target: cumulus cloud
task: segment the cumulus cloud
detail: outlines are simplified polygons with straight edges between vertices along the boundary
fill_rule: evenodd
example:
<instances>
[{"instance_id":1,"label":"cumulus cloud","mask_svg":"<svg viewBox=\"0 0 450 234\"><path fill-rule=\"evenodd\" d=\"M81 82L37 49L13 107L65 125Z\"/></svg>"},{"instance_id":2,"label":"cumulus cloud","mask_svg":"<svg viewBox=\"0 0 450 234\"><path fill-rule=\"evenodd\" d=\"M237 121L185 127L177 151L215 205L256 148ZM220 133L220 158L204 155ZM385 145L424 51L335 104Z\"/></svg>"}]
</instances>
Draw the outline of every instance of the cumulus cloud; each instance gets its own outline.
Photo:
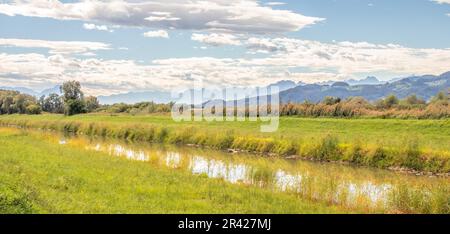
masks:
<instances>
[{"instance_id":1,"label":"cumulus cloud","mask_svg":"<svg viewBox=\"0 0 450 234\"><path fill-rule=\"evenodd\" d=\"M449 69L448 64L450 64L450 48L444 49L420 48L410 48L392 44L381 45L364 42L347 42L323 43L315 41L303 40L288 38L276 38L272 39L264 39L264 43L256 44L252 44L254 50L259 47L263 49L272 48L277 48L273 55L265 58L254 59L243 61L243 64L250 66L273 66L296 67L302 67L319 70L324 69L328 70L333 69L338 73L348 75L365 72L393 72L405 74L411 74L413 73L422 74L426 73L435 74L443 73Z\"/></svg>"},{"instance_id":2,"label":"cumulus cloud","mask_svg":"<svg viewBox=\"0 0 450 234\"><path fill-rule=\"evenodd\" d=\"M196 33L192 34L191 39L192 40L200 42L214 46L229 45L239 45L241 44L239 40L236 36L229 34L219 33L205 34L201 34Z\"/></svg>"},{"instance_id":3,"label":"cumulus cloud","mask_svg":"<svg viewBox=\"0 0 450 234\"><path fill-rule=\"evenodd\" d=\"M95 30L104 31L113 32L114 30L108 28L108 26L104 25L98 25L94 24L84 23L83 26L86 30Z\"/></svg>"},{"instance_id":4,"label":"cumulus cloud","mask_svg":"<svg viewBox=\"0 0 450 234\"><path fill-rule=\"evenodd\" d=\"M155 38L169 38L169 35L167 31L163 30L159 30L155 31L149 31L144 33L143 35L144 37Z\"/></svg>"},{"instance_id":5,"label":"cumulus cloud","mask_svg":"<svg viewBox=\"0 0 450 234\"><path fill-rule=\"evenodd\" d=\"M276 43L271 40L272 39L262 38L258 38L252 37L247 40L246 44L248 49L249 49L255 52L263 53L276 52L281 50L285 50L284 45L280 43Z\"/></svg>"},{"instance_id":6,"label":"cumulus cloud","mask_svg":"<svg viewBox=\"0 0 450 234\"><path fill-rule=\"evenodd\" d=\"M365 42L341 42L327 43L289 38L273 38L254 37L247 39L241 39L240 43L252 51L267 51L263 56L243 58L224 58L202 57L160 59L145 63L124 59L99 59L87 57L97 50L111 49L109 45L98 42L76 42L10 39L0 39L0 46L9 46L31 48L49 48L50 55L34 53L16 54L0 53L0 82L4 85L23 86L33 88L44 88L74 79L81 81L88 94L103 95L142 90L169 90L188 83L191 77L201 77L206 84L225 86L247 86L266 85L277 80L290 79L295 81L312 82L353 78L362 73L384 72L398 75L421 74L438 74L448 71L450 62L450 49L410 48L393 44L376 44ZM71 54L84 54L85 57L71 56ZM205 40L211 38L206 35Z\"/></svg>"},{"instance_id":7,"label":"cumulus cloud","mask_svg":"<svg viewBox=\"0 0 450 234\"><path fill-rule=\"evenodd\" d=\"M14 39L0 38L0 46L9 47L35 48L44 48L49 49L49 53L54 54L78 54L87 53L92 51L103 50L108 50L112 48L109 46L111 45L99 42L77 41L50 41L44 40L22 39Z\"/></svg>"},{"instance_id":8,"label":"cumulus cloud","mask_svg":"<svg viewBox=\"0 0 450 234\"><path fill-rule=\"evenodd\" d=\"M11 3L0 4L0 13L12 16L19 15L23 16L51 18L61 20L80 20L92 22L101 22L107 24L124 26L158 28L163 29L210 30L226 32L237 32L265 34L295 31L323 20L322 18L305 16L288 10L278 10L262 5L257 0L213 0L209 1L199 0L175 0L171 1L161 0L146 1L138 0L92 1L83 1L63 3L57 0L18 0Z\"/></svg>"}]
</instances>

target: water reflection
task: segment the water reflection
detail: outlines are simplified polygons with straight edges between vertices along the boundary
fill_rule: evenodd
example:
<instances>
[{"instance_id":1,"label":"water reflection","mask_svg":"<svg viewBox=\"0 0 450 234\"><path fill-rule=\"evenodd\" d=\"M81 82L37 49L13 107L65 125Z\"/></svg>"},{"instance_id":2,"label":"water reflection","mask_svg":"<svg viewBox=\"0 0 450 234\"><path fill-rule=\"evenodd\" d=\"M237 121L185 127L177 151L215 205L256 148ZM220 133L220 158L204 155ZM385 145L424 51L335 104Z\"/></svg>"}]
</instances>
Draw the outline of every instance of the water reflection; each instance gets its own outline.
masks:
<instances>
[{"instance_id":1,"label":"water reflection","mask_svg":"<svg viewBox=\"0 0 450 234\"><path fill-rule=\"evenodd\" d=\"M169 168L179 168L188 170L193 174L203 174L211 178L219 178L231 183L237 183L269 188L280 191L296 193L308 194L315 199L322 199L327 196L332 202L349 204L358 199L366 199L370 205L377 206L381 205L386 206L388 202L388 197L390 190L394 187L390 184L375 184L370 181L364 181L361 183L357 183L347 180L339 179L335 179L331 177L325 178L321 176L310 175L309 170L291 172L279 168L275 170L269 170L255 166L210 157L203 155L184 153L172 151L150 150L135 149L131 146L123 145L116 143L110 144L92 143L85 145L85 149L106 152L112 156L126 157L127 159L148 162L151 158Z\"/></svg>"},{"instance_id":2,"label":"water reflection","mask_svg":"<svg viewBox=\"0 0 450 234\"><path fill-rule=\"evenodd\" d=\"M59 144L81 146L87 149L106 153L115 157L124 157L128 159L152 163L164 167L180 170L186 170L193 174L206 176L210 178L221 179L230 183L255 186L275 191L298 194L303 197L348 206L366 207L376 209L390 209L393 203L401 201L408 205L409 202L418 202L418 204L425 204L436 197L442 196L441 190L432 190L443 185L449 187L448 178L436 178L418 177L395 173L383 170L358 168L335 164L325 164L302 161L293 161L238 154L229 154L222 152L181 147L163 147L159 145L148 145L144 146L114 141L96 140L78 137L59 139ZM398 188L418 188L414 190L402 191L407 197L398 196ZM408 194L412 191L419 191L421 194ZM408 196L419 200L410 201ZM448 193L444 198L448 197Z\"/></svg>"}]
</instances>

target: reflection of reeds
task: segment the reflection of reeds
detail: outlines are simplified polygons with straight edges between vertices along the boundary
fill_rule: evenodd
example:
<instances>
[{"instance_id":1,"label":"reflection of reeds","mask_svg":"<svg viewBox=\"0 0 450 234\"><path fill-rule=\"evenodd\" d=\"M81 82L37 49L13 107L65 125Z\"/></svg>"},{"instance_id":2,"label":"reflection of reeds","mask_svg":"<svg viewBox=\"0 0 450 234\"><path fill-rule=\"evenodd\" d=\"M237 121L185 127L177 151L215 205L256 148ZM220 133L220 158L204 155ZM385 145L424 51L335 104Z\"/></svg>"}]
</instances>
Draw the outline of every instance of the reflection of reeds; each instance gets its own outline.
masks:
<instances>
[{"instance_id":1,"label":"reflection of reeds","mask_svg":"<svg viewBox=\"0 0 450 234\"><path fill-rule=\"evenodd\" d=\"M107 140L100 143L89 138L78 137L68 140L69 144L76 147L108 152L115 156L121 156L140 161L140 154L146 155L145 161L157 166L192 172L195 162L202 164L195 173L203 177L215 178L234 183L249 185L271 190L280 190L307 200L320 202L345 208L349 210L363 210L367 212L427 213L450 213L449 203L450 199L449 187L444 178L435 180L424 177L410 177L405 175L392 178L393 173L379 170L373 170L384 175L373 174L371 170L353 168L335 164L320 164L303 161L291 161L274 158L266 158L247 155L243 157L239 155L234 156L218 151L179 147L168 145L160 149L160 145L150 147L137 143L127 143L119 141ZM336 139L331 137L323 141L329 141L324 149L325 155L330 155L339 145ZM370 161L379 162L384 160L384 151L381 147L370 152ZM348 151L354 156L361 146L358 145ZM58 138L50 134L41 134L51 139L56 143ZM245 173L229 173L239 171L239 168L245 168ZM116 151L111 152L108 145L113 147Z\"/></svg>"},{"instance_id":2,"label":"reflection of reeds","mask_svg":"<svg viewBox=\"0 0 450 234\"><path fill-rule=\"evenodd\" d=\"M294 155L321 161L340 161L353 163L357 165L371 166L381 168L399 167L422 171L426 171L438 173L450 173L450 159L432 152L424 152L419 146L417 141L397 147L375 147L363 146L356 142L349 144L342 144L336 136L330 135L310 141L299 138L267 137L252 135L237 134L232 131L204 130L198 127L190 126L169 127L157 125L141 124L124 124L70 121L23 120L1 119L0 125L12 125L24 128L34 128L57 131L66 133L105 137L138 142L152 142L178 144L190 144L210 147L216 149L226 149L231 148L256 153L285 156Z\"/></svg>"},{"instance_id":3,"label":"reflection of reeds","mask_svg":"<svg viewBox=\"0 0 450 234\"><path fill-rule=\"evenodd\" d=\"M390 195L390 204L393 209L400 212L407 213L417 212L424 213L450 213L450 187L445 183L439 185L431 187L423 183L420 188L415 187L411 188L408 184L404 183L397 186L393 189Z\"/></svg>"}]
</instances>

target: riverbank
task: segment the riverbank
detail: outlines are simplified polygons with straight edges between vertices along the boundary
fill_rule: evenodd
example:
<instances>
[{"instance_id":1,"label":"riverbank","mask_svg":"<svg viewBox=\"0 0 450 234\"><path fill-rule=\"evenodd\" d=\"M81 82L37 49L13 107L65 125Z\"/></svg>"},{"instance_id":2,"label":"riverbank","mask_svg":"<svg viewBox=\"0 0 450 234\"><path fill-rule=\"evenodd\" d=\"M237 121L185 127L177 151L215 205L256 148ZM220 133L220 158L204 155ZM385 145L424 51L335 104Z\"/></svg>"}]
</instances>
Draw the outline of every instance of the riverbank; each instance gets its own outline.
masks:
<instances>
[{"instance_id":1,"label":"riverbank","mask_svg":"<svg viewBox=\"0 0 450 234\"><path fill-rule=\"evenodd\" d=\"M57 115L29 116L13 115L11 116L0 116L0 125L26 128L50 130L74 134L104 137L140 142L149 142L192 145L222 150L236 150L274 156L303 158L315 161L332 161L379 168L411 171L417 173L445 174L450 172L450 120L399 120L367 119L321 119L281 118L280 128L276 133L266 134L257 132L259 127L258 122L194 122L176 123L168 116L122 116L84 115L69 117Z\"/></svg>"},{"instance_id":2,"label":"riverbank","mask_svg":"<svg viewBox=\"0 0 450 234\"><path fill-rule=\"evenodd\" d=\"M173 170L157 167L152 164L129 160L119 157L109 157L105 153L89 151L83 149L55 144L41 138L18 131L1 129L0 137L0 213L346 213L351 211L322 203L303 200L294 195L271 191L235 184L231 184L219 179L211 179L201 175L195 175L179 170Z\"/></svg>"},{"instance_id":3,"label":"riverbank","mask_svg":"<svg viewBox=\"0 0 450 234\"><path fill-rule=\"evenodd\" d=\"M0 128L0 153L0 167L3 171L0 196L3 203L0 207L15 207L30 203L34 208L27 212L36 213L55 213L71 204L72 200L67 200L59 197L82 191L83 196L98 196L98 201L110 200L112 196L116 196L109 206L121 208L120 213L136 212L136 208L114 203L121 202L121 197L140 197L148 202L138 209L143 213L152 213L149 207L161 206L157 213L177 213L177 208L173 204L165 205L151 196L171 197L164 202L190 202L184 195L194 196L201 200L206 198L226 196L232 200L222 200L222 205L235 207L237 213L246 213L248 209L255 213L264 213L263 205L256 209L236 205L233 197L238 196L242 199L239 203L251 198L245 195L249 189L259 191L252 194L262 203L269 198L268 205L283 205L270 200L278 198L279 194L297 199L306 206L301 209L283 208L287 210L268 209L277 213L326 213L330 212L383 213L450 213L449 192L450 187L447 178L410 176L385 170L354 167L336 164L288 160L277 157L264 157L242 153L230 154L220 151L163 144L146 144L94 137L67 135L56 132L10 128ZM42 201L47 199L48 190L64 190L50 195L51 199L60 201L52 211L36 209ZM135 161L135 164L126 164L130 167L138 166L135 171L128 167L124 174L110 171L124 169L113 164L125 161ZM91 200L84 199L85 205L83 213L100 213ZM207 186L198 191L194 189L197 178L208 179ZM165 194L173 192L164 189L174 186L180 186L181 193ZM142 165L147 165L146 169L151 171L152 177L147 177ZM80 209L70 207L64 213L79 212ZM222 193L229 193L228 186L236 186L231 195ZM221 193L213 184L225 186ZM100 165L96 157L112 161L108 163L101 161ZM197 213L195 206L190 208L186 212ZM43 198L36 198L35 194L45 194ZM108 183L113 190L106 192ZM38 178L38 180L25 180L29 177ZM187 178L180 178L170 174L181 175ZM150 190L140 188L150 186ZM118 186L116 181L123 181ZM35 175L24 171L32 171ZM10 213L16 211L3 211Z\"/></svg>"}]
</instances>

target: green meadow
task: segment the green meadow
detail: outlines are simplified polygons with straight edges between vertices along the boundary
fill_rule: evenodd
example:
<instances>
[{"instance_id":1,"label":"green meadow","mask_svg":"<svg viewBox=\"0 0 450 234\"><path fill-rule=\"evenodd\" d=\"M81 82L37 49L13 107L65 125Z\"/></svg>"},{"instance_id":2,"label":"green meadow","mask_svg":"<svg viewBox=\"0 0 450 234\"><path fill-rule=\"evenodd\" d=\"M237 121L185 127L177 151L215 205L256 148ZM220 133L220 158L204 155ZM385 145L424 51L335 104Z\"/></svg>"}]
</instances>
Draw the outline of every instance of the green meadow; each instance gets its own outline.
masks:
<instances>
[{"instance_id":1,"label":"green meadow","mask_svg":"<svg viewBox=\"0 0 450 234\"><path fill-rule=\"evenodd\" d=\"M300 199L296 195L278 192L240 185L233 185L219 179L211 179L201 175L193 175L185 171L165 169L147 163L132 161L118 157L110 157L106 154L73 147L62 146L19 130L0 129L0 213L347 213L351 211L317 202L311 202Z\"/></svg>"},{"instance_id":2,"label":"green meadow","mask_svg":"<svg viewBox=\"0 0 450 234\"><path fill-rule=\"evenodd\" d=\"M367 118L349 119L327 118L307 118L285 117L280 118L279 130L272 133L260 133L261 122L205 122L174 122L169 115L116 115L88 114L68 117L60 115L39 115L35 116L19 115L0 116L0 124L60 131L88 135L108 137L133 141L141 141L178 144L191 144L223 150L231 148L256 153L283 156L295 155L299 157L319 161L337 161L379 168L405 168L409 170L439 173L450 173L450 119L434 120L373 119Z\"/></svg>"},{"instance_id":3,"label":"green meadow","mask_svg":"<svg viewBox=\"0 0 450 234\"><path fill-rule=\"evenodd\" d=\"M260 133L261 122L174 122L169 115L114 115L88 114L67 117L62 115L0 115L0 158L0 213L356 213L448 213L450 206L448 194L449 186L445 178L420 179L426 176L409 177L375 176L387 170L380 170L366 177L343 170L344 166L323 171L312 164L305 170L317 175L303 182L306 186L301 193L279 191L242 184L233 184L219 178L211 178L202 174L197 175L185 170L162 167L150 163L128 160L124 157L112 157L105 152L88 150L85 145L62 145L33 133L33 131L60 134L79 135L140 145L159 143L167 145L193 145L211 150L242 150L264 161L255 161L260 169L256 176L268 178L276 172L278 166L284 165L283 158L293 156L321 162L334 161L363 167L388 169L403 168L419 173L449 174L450 170L450 120L349 119L281 117L279 131L272 133ZM360 187L388 184L395 185L389 196L389 209L368 208L368 198L359 197L349 205L343 193L341 202L336 202L335 193L339 187L338 181L347 180L351 183L360 183ZM266 158L280 160L280 164L273 165ZM252 160L244 160L251 165ZM365 181L363 177L373 179ZM324 195L318 199L317 194Z\"/></svg>"}]
</instances>

